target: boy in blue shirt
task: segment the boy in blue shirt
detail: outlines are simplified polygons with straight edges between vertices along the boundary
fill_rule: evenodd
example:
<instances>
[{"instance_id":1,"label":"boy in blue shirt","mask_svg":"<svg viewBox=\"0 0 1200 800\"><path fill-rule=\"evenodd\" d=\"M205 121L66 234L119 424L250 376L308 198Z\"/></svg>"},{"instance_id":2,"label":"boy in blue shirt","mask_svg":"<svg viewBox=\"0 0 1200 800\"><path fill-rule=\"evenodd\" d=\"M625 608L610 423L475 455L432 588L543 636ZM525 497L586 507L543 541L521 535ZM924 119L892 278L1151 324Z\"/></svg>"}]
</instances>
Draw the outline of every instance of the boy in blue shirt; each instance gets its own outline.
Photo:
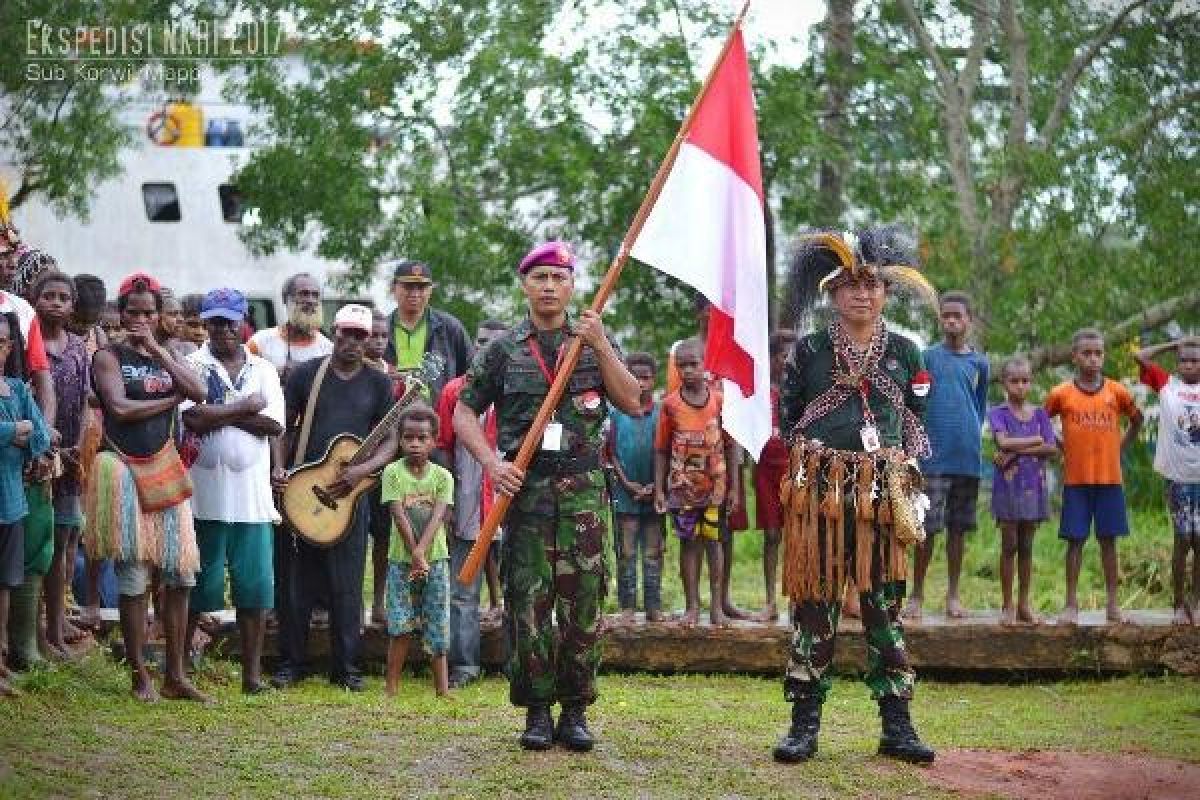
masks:
<instances>
[{"instance_id":1,"label":"boy in blue shirt","mask_svg":"<svg viewBox=\"0 0 1200 800\"><path fill-rule=\"evenodd\" d=\"M916 546L913 591L904 615L911 620L920 619L925 576L935 547L935 535L945 529L948 574L946 604L947 618L965 618L958 591L966 532L976 528L976 504L981 473L982 426L987 410L987 388L989 381L989 364L985 355L976 351L968 341L972 321L971 300L963 291L948 291L940 297L939 312L943 341L924 351L925 364L933 379L925 420L933 455L921 463L931 507L925 519L926 540Z\"/></svg>"},{"instance_id":2,"label":"boy in blue shirt","mask_svg":"<svg viewBox=\"0 0 1200 800\"><path fill-rule=\"evenodd\" d=\"M618 562L618 598L623 620L631 622L637 605L637 555L641 548L644 606L647 622L661 621L661 577L664 547L663 518L654 508L654 437L660 409L653 397L657 368L656 360L648 353L630 353L626 360L627 367L638 381L641 391L642 415L635 418L615 409L610 411L611 427L609 431L606 450L613 477L611 482Z\"/></svg>"}]
</instances>

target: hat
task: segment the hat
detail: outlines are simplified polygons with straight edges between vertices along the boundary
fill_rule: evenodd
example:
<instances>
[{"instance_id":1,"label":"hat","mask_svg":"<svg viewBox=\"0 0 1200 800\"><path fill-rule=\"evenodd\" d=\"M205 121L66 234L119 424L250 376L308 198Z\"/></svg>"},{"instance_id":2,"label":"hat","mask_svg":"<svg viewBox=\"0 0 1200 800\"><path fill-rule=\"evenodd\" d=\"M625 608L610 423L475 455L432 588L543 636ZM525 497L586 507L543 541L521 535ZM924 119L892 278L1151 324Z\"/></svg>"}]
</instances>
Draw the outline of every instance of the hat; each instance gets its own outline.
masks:
<instances>
[{"instance_id":1,"label":"hat","mask_svg":"<svg viewBox=\"0 0 1200 800\"><path fill-rule=\"evenodd\" d=\"M371 309L365 306L357 304L347 304L337 311L334 320L334 328L348 328L360 330L370 335L373 328L373 315Z\"/></svg>"},{"instance_id":2,"label":"hat","mask_svg":"<svg viewBox=\"0 0 1200 800\"><path fill-rule=\"evenodd\" d=\"M520 261L518 268L518 273L524 275L534 267L543 265L569 269L573 271L575 266L575 256L570 246L565 241L553 240L537 245Z\"/></svg>"},{"instance_id":3,"label":"hat","mask_svg":"<svg viewBox=\"0 0 1200 800\"><path fill-rule=\"evenodd\" d=\"M214 318L221 318L237 322L242 322L247 314L248 306L246 299L238 290L230 288L221 288L210 291L201 301L199 317L202 321Z\"/></svg>"},{"instance_id":4,"label":"hat","mask_svg":"<svg viewBox=\"0 0 1200 800\"><path fill-rule=\"evenodd\" d=\"M393 283L432 283L432 274L429 266L423 262L410 260L399 262L395 267L393 279Z\"/></svg>"},{"instance_id":5,"label":"hat","mask_svg":"<svg viewBox=\"0 0 1200 800\"><path fill-rule=\"evenodd\" d=\"M147 273L139 271L132 273L124 278L119 285L118 290L118 297L123 297L137 290L144 291L148 291L157 294L161 292L161 285L154 277ZM142 287L137 287L138 282L145 285Z\"/></svg>"}]
</instances>

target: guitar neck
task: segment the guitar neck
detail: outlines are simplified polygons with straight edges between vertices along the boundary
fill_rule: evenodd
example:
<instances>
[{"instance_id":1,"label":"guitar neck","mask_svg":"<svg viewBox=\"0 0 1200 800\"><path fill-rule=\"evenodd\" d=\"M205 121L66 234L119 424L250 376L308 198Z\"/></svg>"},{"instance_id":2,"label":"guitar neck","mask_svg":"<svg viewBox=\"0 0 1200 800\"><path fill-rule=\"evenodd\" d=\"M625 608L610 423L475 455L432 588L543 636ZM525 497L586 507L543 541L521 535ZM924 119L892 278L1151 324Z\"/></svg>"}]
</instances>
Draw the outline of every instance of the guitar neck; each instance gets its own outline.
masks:
<instances>
[{"instance_id":1,"label":"guitar neck","mask_svg":"<svg viewBox=\"0 0 1200 800\"><path fill-rule=\"evenodd\" d=\"M367 460L372 454L388 432L396 423L402 412L416 400L420 392L420 384L411 384L402 396L371 431L350 460L350 464L357 465Z\"/></svg>"}]
</instances>

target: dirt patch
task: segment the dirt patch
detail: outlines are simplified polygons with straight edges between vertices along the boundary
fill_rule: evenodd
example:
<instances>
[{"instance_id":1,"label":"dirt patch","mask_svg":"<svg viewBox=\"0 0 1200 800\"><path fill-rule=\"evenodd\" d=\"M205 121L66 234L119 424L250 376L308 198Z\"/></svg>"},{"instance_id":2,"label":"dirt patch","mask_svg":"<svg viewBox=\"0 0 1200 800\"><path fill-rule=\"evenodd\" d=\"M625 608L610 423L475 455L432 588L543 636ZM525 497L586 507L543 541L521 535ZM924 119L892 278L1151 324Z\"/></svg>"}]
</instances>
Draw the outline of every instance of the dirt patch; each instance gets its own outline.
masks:
<instances>
[{"instance_id":1,"label":"dirt patch","mask_svg":"<svg viewBox=\"0 0 1200 800\"><path fill-rule=\"evenodd\" d=\"M1094 754L1069 751L1007 751L952 749L939 752L936 764L918 773L927 780L941 787L966 793L1014 798L1093 800L1162 800L1200 796L1200 765L1136 754Z\"/></svg>"}]
</instances>

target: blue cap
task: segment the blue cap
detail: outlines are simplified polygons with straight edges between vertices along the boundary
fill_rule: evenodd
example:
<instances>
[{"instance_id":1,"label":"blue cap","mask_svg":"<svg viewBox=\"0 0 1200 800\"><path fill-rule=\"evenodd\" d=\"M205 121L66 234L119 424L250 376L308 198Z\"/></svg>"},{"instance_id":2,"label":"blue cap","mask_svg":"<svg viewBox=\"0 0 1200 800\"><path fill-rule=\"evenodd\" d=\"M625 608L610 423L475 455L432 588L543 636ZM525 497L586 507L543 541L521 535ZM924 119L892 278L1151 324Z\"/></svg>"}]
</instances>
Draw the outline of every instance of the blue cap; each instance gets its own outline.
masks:
<instances>
[{"instance_id":1,"label":"blue cap","mask_svg":"<svg viewBox=\"0 0 1200 800\"><path fill-rule=\"evenodd\" d=\"M221 288L210 291L204 298L201 304L199 318L203 320L214 318L222 318L241 323L246 317L248 310L248 305L244 296L237 289L227 288Z\"/></svg>"}]
</instances>

